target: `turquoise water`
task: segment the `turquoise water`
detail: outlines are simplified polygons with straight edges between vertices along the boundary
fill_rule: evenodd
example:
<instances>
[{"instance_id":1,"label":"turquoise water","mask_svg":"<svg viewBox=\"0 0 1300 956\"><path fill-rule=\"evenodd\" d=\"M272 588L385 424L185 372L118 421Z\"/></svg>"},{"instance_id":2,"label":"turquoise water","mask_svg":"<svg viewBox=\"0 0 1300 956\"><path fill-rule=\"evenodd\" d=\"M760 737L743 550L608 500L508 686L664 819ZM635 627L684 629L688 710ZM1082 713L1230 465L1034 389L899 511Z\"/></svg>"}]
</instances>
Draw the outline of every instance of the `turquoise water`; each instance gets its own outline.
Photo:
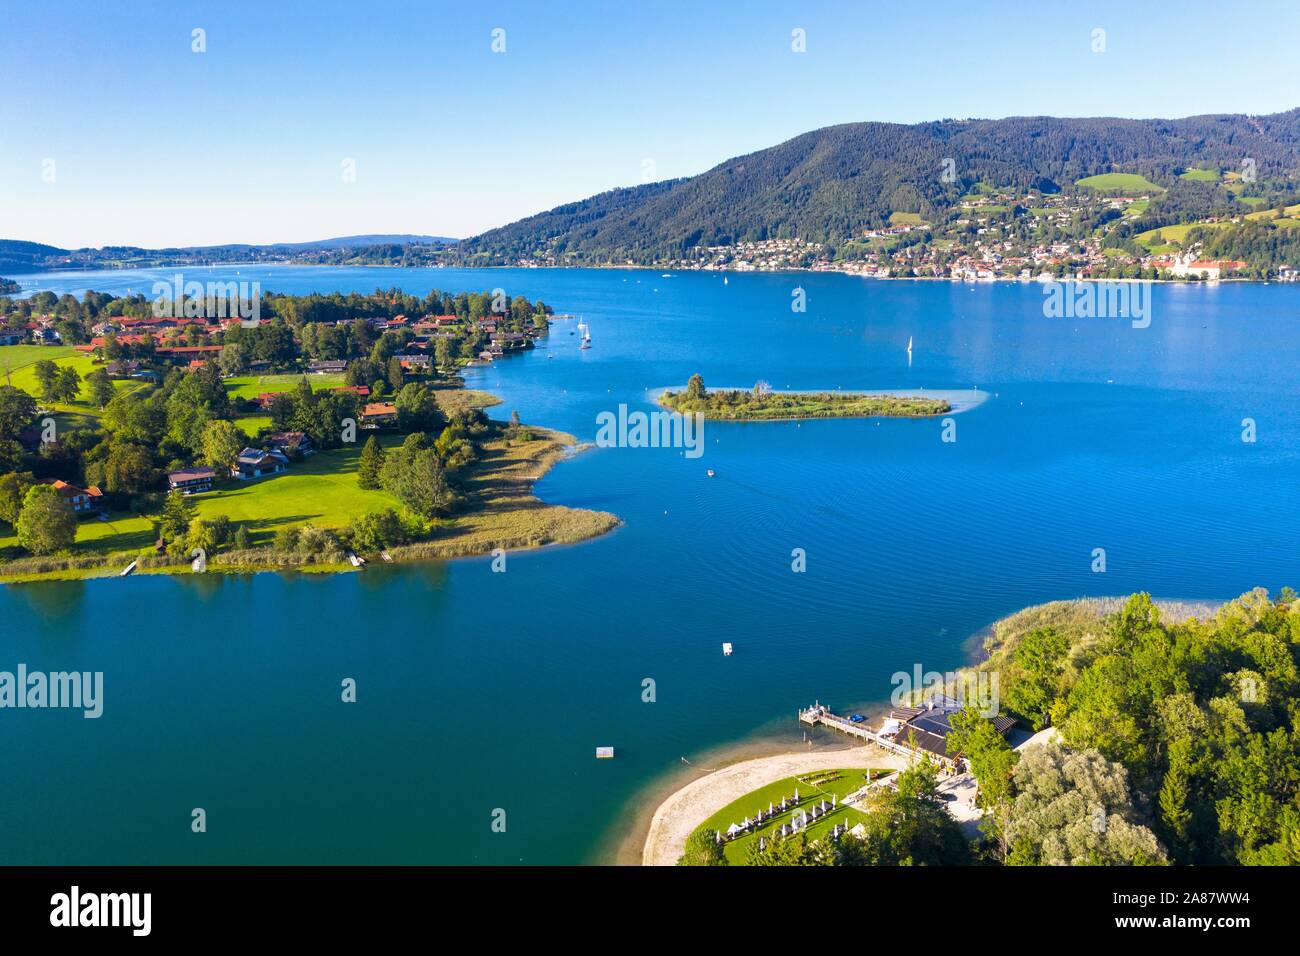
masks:
<instances>
[{"instance_id":1,"label":"turquoise water","mask_svg":"<svg viewBox=\"0 0 1300 956\"><path fill-rule=\"evenodd\" d=\"M846 707L887 698L893 671L956 667L969 635L1018 607L1057 598L1148 590L1161 597L1219 598L1300 581L1300 534L1291 511L1300 466L1300 348L1294 335L1300 288L1279 286L1156 287L1150 328L1134 330L1125 319L1044 319L1038 286L865 281L840 275L691 274L609 271L244 268L206 271L288 292L507 288L586 318L595 347L583 352L563 322L536 351L469 373L469 385L498 392L525 419L593 440L600 411L649 408L648 393L701 372L708 383L746 384L762 378L778 389L981 389L986 401L956 416L957 442L942 443L939 420L707 424L704 457L690 460L674 449L596 448L556 467L537 487L546 501L615 511L626 525L597 542L509 556L507 574L493 574L486 560L367 570L354 576L150 577L0 588L0 668L104 671L104 717L93 721L67 711L0 710L0 760L9 781L0 799L0 863L589 863L633 824L628 803L687 758L756 734L800 738L793 713L814 698ZM39 277L42 288L150 291L152 273L124 272ZM191 808L207 810L208 833L190 833ZM339 701L344 677L358 680L358 703ZM791 549L806 549L807 573L791 573ZM794 287L807 290L808 312L790 311ZM1244 417L1257 420L1258 442L1240 441ZM1095 547L1106 548L1107 573L1090 572ZM596 745L616 746L615 761L595 761ZM494 809L506 810L506 833L491 831ZM641 702L645 677L656 681L656 702Z\"/></svg>"}]
</instances>

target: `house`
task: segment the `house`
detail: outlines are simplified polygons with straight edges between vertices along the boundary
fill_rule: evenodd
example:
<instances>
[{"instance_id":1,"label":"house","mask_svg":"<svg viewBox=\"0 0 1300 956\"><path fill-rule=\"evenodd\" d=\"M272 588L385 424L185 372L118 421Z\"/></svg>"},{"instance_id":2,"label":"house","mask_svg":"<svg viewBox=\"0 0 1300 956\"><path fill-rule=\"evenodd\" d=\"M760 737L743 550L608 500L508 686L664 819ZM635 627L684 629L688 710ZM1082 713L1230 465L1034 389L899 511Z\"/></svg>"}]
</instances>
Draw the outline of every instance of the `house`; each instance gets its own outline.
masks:
<instances>
[{"instance_id":1,"label":"house","mask_svg":"<svg viewBox=\"0 0 1300 956\"><path fill-rule=\"evenodd\" d=\"M0 331L0 346L8 346L21 344L26 339L26 333L18 331Z\"/></svg>"},{"instance_id":2,"label":"house","mask_svg":"<svg viewBox=\"0 0 1300 956\"><path fill-rule=\"evenodd\" d=\"M296 455L307 456L315 451L310 437L303 431L283 431L274 433L268 436L268 444L270 449L281 453L289 457Z\"/></svg>"},{"instance_id":3,"label":"house","mask_svg":"<svg viewBox=\"0 0 1300 956\"><path fill-rule=\"evenodd\" d=\"M929 701L926 706L914 707L897 707L891 710L879 731L879 735L911 750L924 752L946 763L955 763L960 754L949 754L947 736L953 730L948 717L962 709L961 703L945 697L938 700ZM1015 719L1002 715L992 717L993 728L1004 738L1016 724Z\"/></svg>"},{"instance_id":4,"label":"house","mask_svg":"<svg viewBox=\"0 0 1300 956\"><path fill-rule=\"evenodd\" d=\"M342 386L332 390L335 391L350 392L362 398L368 397L371 392L370 387L365 385L356 385L352 386Z\"/></svg>"},{"instance_id":5,"label":"house","mask_svg":"<svg viewBox=\"0 0 1300 956\"><path fill-rule=\"evenodd\" d=\"M241 451L234 465L231 466L231 476L241 480L247 480L281 473L287 470L288 460L283 453L273 450L264 450L247 447Z\"/></svg>"},{"instance_id":6,"label":"house","mask_svg":"<svg viewBox=\"0 0 1300 956\"><path fill-rule=\"evenodd\" d=\"M395 356L404 370L428 371L431 367L431 359L429 355L407 354L397 354Z\"/></svg>"},{"instance_id":7,"label":"house","mask_svg":"<svg viewBox=\"0 0 1300 956\"><path fill-rule=\"evenodd\" d=\"M139 363L133 360L117 360L108 363L105 367L106 371L111 377L124 378L128 378L136 375L139 371Z\"/></svg>"},{"instance_id":8,"label":"house","mask_svg":"<svg viewBox=\"0 0 1300 956\"><path fill-rule=\"evenodd\" d=\"M210 491L214 480L218 477L214 469L206 467L196 467L175 471L168 474L169 489L178 490L187 495Z\"/></svg>"},{"instance_id":9,"label":"house","mask_svg":"<svg viewBox=\"0 0 1300 956\"><path fill-rule=\"evenodd\" d=\"M61 480L49 479L42 483L51 485L59 492L70 505L74 513L79 514L89 513L97 510L102 506L103 500L102 492L98 487L92 486L84 489Z\"/></svg>"},{"instance_id":10,"label":"house","mask_svg":"<svg viewBox=\"0 0 1300 956\"><path fill-rule=\"evenodd\" d=\"M398 415L395 404L391 402L366 403L361 413L363 427L377 428L383 425L396 423Z\"/></svg>"},{"instance_id":11,"label":"house","mask_svg":"<svg viewBox=\"0 0 1300 956\"><path fill-rule=\"evenodd\" d=\"M341 360L337 361L331 360L326 361L314 361L309 364L309 371L313 374L341 374L345 372L347 367L347 362Z\"/></svg>"},{"instance_id":12,"label":"house","mask_svg":"<svg viewBox=\"0 0 1300 956\"><path fill-rule=\"evenodd\" d=\"M1214 281L1229 273L1245 268L1248 264L1242 261L1230 260L1193 260L1188 256L1176 258L1168 268L1172 275L1178 277L1203 277L1209 280Z\"/></svg>"}]
</instances>

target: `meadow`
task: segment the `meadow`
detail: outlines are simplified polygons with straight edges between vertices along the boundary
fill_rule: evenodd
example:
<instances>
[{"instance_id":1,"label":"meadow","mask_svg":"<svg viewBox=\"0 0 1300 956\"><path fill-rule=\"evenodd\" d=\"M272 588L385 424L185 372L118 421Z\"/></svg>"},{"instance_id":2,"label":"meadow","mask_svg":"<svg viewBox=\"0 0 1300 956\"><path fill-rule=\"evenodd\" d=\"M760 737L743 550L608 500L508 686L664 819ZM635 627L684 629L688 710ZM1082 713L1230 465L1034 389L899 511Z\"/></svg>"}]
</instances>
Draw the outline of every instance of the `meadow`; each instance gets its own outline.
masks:
<instances>
[{"instance_id":1,"label":"meadow","mask_svg":"<svg viewBox=\"0 0 1300 956\"><path fill-rule=\"evenodd\" d=\"M694 832L711 831L725 833L731 824L741 824L745 818L753 819L758 811L779 805L782 798L791 798L797 789L800 797L799 807L807 811L822 800L830 801L833 794L839 800L865 785L868 778L876 781L892 771L851 769L822 771L802 776L788 777L760 788L732 802L699 825ZM776 813L764 826L723 844L724 853L730 865L744 865L751 847L761 835L770 840L783 824L788 824L797 808L791 807L785 811ZM864 814L859 810L841 805L805 828L810 842L825 836L833 825L846 823L851 827L864 819Z\"/></svg>"},{"instance_id":2,"label":"meadow","mask_svg":"<svg viewBox=\"0 0 1300 956\"><path fill-rule=\"evenodd\" d=\"M80 353L70 346L17 345L13 346L0 346L0 381L22 390L40 400L41 388L35 373L35 364L42 359L52 360L60 367L72 367L82 379L101 366L91 356ZM43 406L74 415L98 417L102 411L89 401L86 388L83 383L81 397L71 403L42 403ZM141 387L141 381L113 379L113 385L118 392L131 391Z\"/></svg>"},{"instance_id":3,"label":"meadow","mask_svg":"<svg viewBox=\"0 0 1300 956\"><path fill-rule=\"evenodd\" d=\"M1075 185L1106 193L1121 195L1134 195L1152 193L1164 193L1164 189L1139 174L1113 172L1086 177L1076 181Z\"/></svg>"}]
</instances>

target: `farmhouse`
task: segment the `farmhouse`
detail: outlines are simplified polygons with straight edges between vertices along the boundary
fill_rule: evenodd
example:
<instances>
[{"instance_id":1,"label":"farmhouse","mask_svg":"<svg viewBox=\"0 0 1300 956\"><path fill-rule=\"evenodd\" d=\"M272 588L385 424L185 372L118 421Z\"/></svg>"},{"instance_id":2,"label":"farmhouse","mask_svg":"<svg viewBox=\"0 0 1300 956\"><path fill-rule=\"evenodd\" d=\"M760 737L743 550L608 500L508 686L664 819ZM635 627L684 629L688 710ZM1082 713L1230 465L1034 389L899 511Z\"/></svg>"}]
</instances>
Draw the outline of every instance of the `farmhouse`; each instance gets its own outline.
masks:
<instances>
[{"instance_id":1,"label":"farmhouse","mask_svg":"<svg viewBox=\"0 0 1300 956\"><path fill-rule=\"evenodd\" d=\"M89 513L97 510L101 507L103 499L101 490L97 487L93 486L84 489L61 480L51 479L42 483L51 485L61 494L71 507L74 513L79 514Z\"/></svg>"},{"instance_id":2,"label":"farmhouse","mask_svg":"<svg viewBox=\"0 0 1300 956\"><path fill-rule=\"evenodd\" d=\"M187 495L210 491L216 476L215 470L207 467L195 467L172 472L168 474L169 487L173 490L178 490Z\"/></svg>"},{"instance_id":3,"label":"farmhouse","mask_svg":"<svg viewBox=\"0 0 1300 956\"><path fill-rule=\"evenodd\" d=\"M249 447L242 450L231 470L231 476L241 480L247 480L282 473L287 469L288 461L287 457L279 451L272 450L266 451Z\"/></svg>"},{"instance_id":4,"label":"farmhouse","mask_svg":"<svg viewBox=\"0 0 1300 956\"><path fill-rule=\"evenodd\" d=\"M346 371L347 365L347 361L314 361L309 364L309 371L313 374L340 374Z\"/></svg>"},{"instance_id":5,"label":"farmhouse","mask_svg":"<svg viewBox=\"0 0 1300 956\"><path fill-rule=\"evenodd\" d=\"M395 404L390 402L367 403L363 409L361 415L363 427L377 428L382 425L395 423L398 417Z\"/></svg>"},{"instance_id":6,"label":"farmhouse","mask_svg":"<svg viewBox=\"0 0 1300 956\"><path fill-rule=\"evenodd\" d=\"M268 436L268 443L270 448L287 456L299 455L304 456L312 454L315 450L310 437L303 431L282 431L273 433Z\"/></svg>"}]
</instances>

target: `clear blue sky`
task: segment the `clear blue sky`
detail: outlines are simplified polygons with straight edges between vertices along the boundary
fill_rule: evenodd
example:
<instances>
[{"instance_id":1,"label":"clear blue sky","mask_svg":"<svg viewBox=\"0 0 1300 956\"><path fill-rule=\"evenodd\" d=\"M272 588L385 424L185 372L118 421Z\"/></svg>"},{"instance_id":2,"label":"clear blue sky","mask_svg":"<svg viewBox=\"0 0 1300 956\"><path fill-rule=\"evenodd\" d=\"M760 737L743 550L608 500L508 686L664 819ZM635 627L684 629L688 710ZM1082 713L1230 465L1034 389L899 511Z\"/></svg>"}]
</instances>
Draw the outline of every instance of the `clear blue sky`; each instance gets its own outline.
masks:
<instances>
[{"instance_id":1,"label":"clear blue sky","mask_svg":"<svg viewBox=\"0 0 1300 956\"><path fill-rule=\"evenodd\" d=\"M723 160L825 125L870 119L907 122L946 117L1024 115L1178 116L1209 112L1273 113L1300 105L1300 18L1291 2L1202 3L852 2L447 3L142 0L20 3L8 0L0 14L0 236L75 246L297 241L360 233L393 232L462 236L613 187L698 173ZM206 30L207 53L190 52L194 28ZM806 30L807 53L790 51L794 28ZM505 29L506 52L492 53L492 29ZM1092 52L1093 28L1106 30L1106 52ZM341 163L355 159L356 182L343 182ZM52 159L54 182L41 181Z\"/></svg>"}]
</instances>

